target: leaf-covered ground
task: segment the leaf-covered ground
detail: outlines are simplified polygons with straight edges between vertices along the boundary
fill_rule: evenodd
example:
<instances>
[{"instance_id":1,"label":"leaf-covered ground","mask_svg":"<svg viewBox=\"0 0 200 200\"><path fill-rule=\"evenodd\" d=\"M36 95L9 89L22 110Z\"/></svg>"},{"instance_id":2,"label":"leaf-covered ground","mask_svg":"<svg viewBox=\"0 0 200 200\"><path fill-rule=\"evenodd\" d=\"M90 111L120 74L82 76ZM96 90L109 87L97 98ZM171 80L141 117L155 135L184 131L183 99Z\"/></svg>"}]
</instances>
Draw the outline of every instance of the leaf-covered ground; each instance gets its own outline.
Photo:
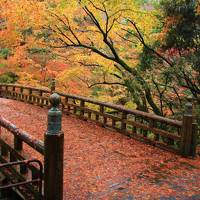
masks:
<instances>
[{"instance_id":1,"label":"leaf-covered ground","mask_svg":"<svg viewBox=\"0 0 200 200\"><path fill-rule=\"evenodd\" d=\"M180 200L200 200L200 159L199 157L194 160L184 158L128 138L116 132L100 127L94 123L82 121L72 116L63 116L63 130L65 135L64 164L64 199L69 200L149 200ZM1 111L1 115L15 124L20 128L28 132L35 137L42 140L46 129L47 113L47 109L42 108L20 102L4 99L0 99ZM38 155L32 153L32 158Z\"/></svg>"}]
</instances>

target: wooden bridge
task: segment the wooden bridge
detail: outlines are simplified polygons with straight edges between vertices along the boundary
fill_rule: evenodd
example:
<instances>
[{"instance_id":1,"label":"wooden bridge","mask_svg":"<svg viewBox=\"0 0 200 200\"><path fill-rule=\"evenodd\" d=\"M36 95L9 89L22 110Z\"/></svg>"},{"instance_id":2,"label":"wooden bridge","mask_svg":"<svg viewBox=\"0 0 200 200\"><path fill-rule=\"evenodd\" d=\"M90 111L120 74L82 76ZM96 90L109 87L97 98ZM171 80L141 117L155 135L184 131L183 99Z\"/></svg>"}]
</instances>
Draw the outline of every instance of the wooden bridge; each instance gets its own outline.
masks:
<instances>
[{"instance_id":1,"label":"wooden bridge","mask_svg":"<svg viewBox=\"0 0 200 200\"><path fill-rule=\"evenodd\" d=\"M146 170L154 165L151 161L151 157L163 166L173 161L180 165L179 159L185 159L184 162L189 166L195 166L195 173L200 172L196 168L196 164L199 160L189 160L178 156L178 154L189 157L195 157L196 151L196 145L197 125L192 114L192 104L188 102L182 121L173 120L136 110L132 110L126 109L120 106L102 102L87 98L68 94L58 93L61 99L60 108L64 115L76 116L77 118L70 117L74 123L80 123L87 127L84 132L79 125L80 131L79 139L86 140L93 130L96 136L102 132L101 137L110 137L109 141L118 147L114 155L118 155L117 162L118 169L114 166L115 162L104 165L104 169L98 169L105 175L102 170L108 171L107 177L111 182L111 187L102 189L101 182L104 178L97 174L95 180L90 180L94 185L89 187L82 187L88 180L83 180L78 183L76 181L77 176L72 176L73 183L69 179L70 175L67 171L70 154L66 154L66 145L71 144L66 140L63 148L64 135L66 138L71 130L65 131L63 136L61 129L60 112L57 108L56 98L53 101L53 107L49 113L48 122L48 130L46 134L40 132L40 135L29 133L33 125L24 120L27 133L17 127L22 125L14 118L14 124L7 120L10 116L1 117L0 121L1 131L0 145L1 147L1 172L7 179L6 186L1 186L1 190L8 194L11 188L18 192L25 199L78 199L132 199L136 198L141 199L158 199L166 195L165 191L167 186L163 187L163 191L151 194L146 191L131 191L140 187L133 182L133 172L129 171L131 168L139 173L137 177L141 176L140 180L145 182ZM32 107L24 102L42 107L37 112L46 112L46 108L50 108L50 96L53 91L35 88L16 85L0 85L0 96L7 99L18 100L15 104L20 103L24 105ZM140 160L141 165L147 162L140 173L134 167L134 162L138 159L134 147L144 153L138 157L146 157ZM97 156L104 155L110 150L100 143ZM124 167L124 149L128 148L130 156ZM193 197L200 195L199 189L193 189L194 185L190 187ZM75 183L80 186L75 191L69 186ZM87 143L87 146L81 146L83 151L95 143ZM81 153L81 157L86 159L90 163L92 162ZM187 194L176 191L178 196ZM91 169L88 173L92 173L91 165L86 167ZM13 104L14 101L3 100ZM109 129L103 129L99 127L102 126ZM92 151L90 153L94 155L97 153ZM124 172L123 176L118 170ZM126 144L123 148L119 145ZM86 154L89 159L91 154ZM199 185L199 179L195 182ZM34 118L38 117L36 112ZM164 179L160 182L166 183ZM159 150L159 148L166 150L166 151ZM63 160L63 150L65 155ZM79 159L79 169L81 164ZM111 164L112 169L108 169ZM192 178L188 177L188 182ZM151 183L147 186L151 188ZM117 177L121 180L116 181ZM45 137L45 143L42 141ZM64 176L62 173L64 167ZM91 130L87 130L89 126ZM157 158L161 159L159 162ZM82 163L84 166L84 159ZM173 154L167 152L173 152Z\"/></svg>"}]
</instances>

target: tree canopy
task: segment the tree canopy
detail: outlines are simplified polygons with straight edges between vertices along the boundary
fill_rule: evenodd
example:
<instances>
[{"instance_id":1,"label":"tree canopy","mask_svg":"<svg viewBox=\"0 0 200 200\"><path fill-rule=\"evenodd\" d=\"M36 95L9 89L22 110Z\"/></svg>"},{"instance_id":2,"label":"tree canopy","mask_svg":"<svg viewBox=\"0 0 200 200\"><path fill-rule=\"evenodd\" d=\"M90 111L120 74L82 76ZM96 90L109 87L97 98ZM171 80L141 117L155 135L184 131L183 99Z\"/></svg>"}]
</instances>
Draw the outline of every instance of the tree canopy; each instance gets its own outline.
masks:
<instances>
[{"instance_id":1,"label":"tree canopy","mask_svg":"<svg viewBox=\"0 0 200 200\"><path fill-rule=\"evenodd\" d=\"M31 0L27 1L15 0L0 0L1 15L0 46L1 64L5 72L5 66L16 71L20 78L17 82L34 82L47 86L52 78L56 78L60 89L74 92L87 91L85 95L94 96L101 99L111 101L142 110L164 116L176 114L181 111L186 98L190 96L197 99L200 92L199 49L199 24L200 6L198 1L181 0L177 1L167 0L163 1L131 0L92 0L45 0L41 1ZM58 66L53 68L51 62Z\"/></svg>"}]
</instances>

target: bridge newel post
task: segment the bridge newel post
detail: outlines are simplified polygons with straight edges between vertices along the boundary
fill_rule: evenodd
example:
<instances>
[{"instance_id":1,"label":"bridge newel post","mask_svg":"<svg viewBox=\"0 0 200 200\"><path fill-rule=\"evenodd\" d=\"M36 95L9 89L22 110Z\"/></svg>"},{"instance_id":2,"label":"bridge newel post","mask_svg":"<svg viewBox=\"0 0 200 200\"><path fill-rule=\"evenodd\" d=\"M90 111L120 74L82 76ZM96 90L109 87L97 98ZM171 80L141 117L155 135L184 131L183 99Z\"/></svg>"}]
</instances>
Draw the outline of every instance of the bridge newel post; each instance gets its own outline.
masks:
<instances>
[{"instance_id":1,"label":"bridge newel post","mask_svg":"<svg viewBox=\"0 0 200 200\"><path fill-rule=\"evenodd\" d=\"M61 101L61 99L59 95L55 93L53 93L50 97L51 108L48 113L48 124L47 131L45 135L45 139L44 146L45 144L44 163L44 199L47 200L51 200L53 199L58 200L62 200L63 198L63 164L64 142L64 133L62 132L61 125L62 114L60 110L58 108Z\"/></svg>"},{"instance_id":2,"label":"bridge newel post","mask_svg":"<svg viewBox=\"0 0 200 200\"><path fill-rule=\"evenodd\" d=\"M56 82L54 78L53 78L51 82L51 93L55 92L56 86Z\"/></svg>"},{"instance_id":3,"label":"bridge newel post","mask_svg":"<svg viewBox=\"0 0 200 200\"><path fill-rule=\"evenodd\" d=\"M185 111L183 117L182 133L181 148L181 153L182 155L187 157L188 156L192 156L194 157L196 153L196 149L197 131L197 126L195 122L194 121L193 109L193 105L191 102L187 102L185 106Z\"/></svg>"}]
</instances>

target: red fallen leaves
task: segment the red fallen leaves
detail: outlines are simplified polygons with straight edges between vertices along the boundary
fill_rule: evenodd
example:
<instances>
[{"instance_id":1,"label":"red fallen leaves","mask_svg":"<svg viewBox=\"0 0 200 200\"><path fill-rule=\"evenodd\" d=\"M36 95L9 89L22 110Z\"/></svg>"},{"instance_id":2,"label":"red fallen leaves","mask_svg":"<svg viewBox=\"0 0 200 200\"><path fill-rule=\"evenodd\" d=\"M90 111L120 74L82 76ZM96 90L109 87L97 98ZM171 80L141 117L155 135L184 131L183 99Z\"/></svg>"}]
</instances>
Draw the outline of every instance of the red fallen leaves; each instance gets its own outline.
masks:
<instances>
[{"instance_id":1,"label":"red fallen leaves","mask_svg":"<svg viewBox=\"0 0 200 200\"><path fill-rule=\"evenodd\" d=\"M63 130L65 135L64 172L64 197L69 200L108 199L145 199L165 199L172 197L179 199L183 198L188 199L192 197L198 198L200 194L200 159L199 157L194 160L186 159L171 153L163 151L150 145L146 145L137 141L128 138L116 132L105 129L93 123L82 121L72 116L63 116ZM35 137L42 140L46 130L47 110L34 106L10 100L0 99L2 116L14 123L20 128L30 133ZM25 144L26 153L31 154L31 158L36 157L42 159L38 154Z\"/></svg>"}]
</instances>

